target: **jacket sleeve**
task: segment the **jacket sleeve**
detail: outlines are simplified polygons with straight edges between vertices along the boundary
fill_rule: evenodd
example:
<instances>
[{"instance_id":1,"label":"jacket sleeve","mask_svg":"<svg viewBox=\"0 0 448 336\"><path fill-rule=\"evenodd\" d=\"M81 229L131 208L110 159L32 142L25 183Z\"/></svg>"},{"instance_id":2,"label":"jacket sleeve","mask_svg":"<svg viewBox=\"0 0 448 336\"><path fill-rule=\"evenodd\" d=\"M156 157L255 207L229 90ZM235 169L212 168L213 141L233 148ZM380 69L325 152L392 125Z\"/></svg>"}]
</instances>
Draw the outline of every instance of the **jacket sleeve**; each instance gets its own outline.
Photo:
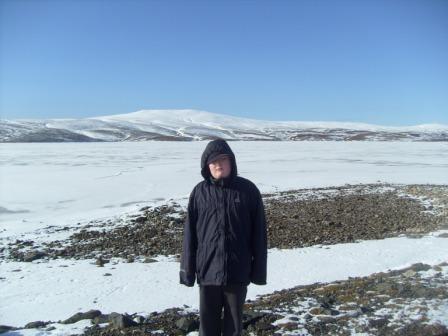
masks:
<instances>
[{"instance_id":1,"label":"jacket sleeve","mask_svg":"<svg viewBox=\"0 0 448 336\"><path fill-rule=\"evenodd\" d=\"M180 283L190 287L194 286L196 275L196 262L197 240L196 230L197 212L195 205L194 195L195 191L194 188L190 195L187 210L187 214L186 219L184 225L184 229L182 249L180 260Z\"/></svg>"},{"instance_id":2,"label":"jacket sleeve","mask_svg":"<svg viewBox=\"0 0 448 336\"><path fill-rule=\"evenodd\" d=\"M256 187L255 197L255 201L252 212L252 253L251 282L258 285L266 285L267 269L267 228L263 203L260 191Z\"/></svg>"}]
</instances>

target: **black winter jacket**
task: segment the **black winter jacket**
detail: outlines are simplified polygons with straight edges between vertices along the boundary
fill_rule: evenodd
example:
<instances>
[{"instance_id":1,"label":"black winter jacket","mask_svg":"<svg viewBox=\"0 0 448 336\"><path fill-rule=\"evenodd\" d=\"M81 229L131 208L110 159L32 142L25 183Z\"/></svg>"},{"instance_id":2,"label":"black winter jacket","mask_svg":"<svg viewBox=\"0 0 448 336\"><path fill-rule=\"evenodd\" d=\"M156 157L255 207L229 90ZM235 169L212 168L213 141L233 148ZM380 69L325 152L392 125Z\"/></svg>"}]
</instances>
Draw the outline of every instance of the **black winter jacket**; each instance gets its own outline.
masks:
<instances>
[{"instance_id":1,"label":"black winter jacket","mask_svg":"<svg viewBox=\"0 0 448 336\"><path fill-rule=\"evenodd\" d=\"M199 285L217 285L236 284L247 285L251 282L260 285L266 284L267 255L267 237L264 207L260 192L256 186L247 179L237 176L237 168L234 154L226 142L220 139L209 142L201 157L201 173L205 180L197 184L190 194L184 230L183 245L180 263L180 283L192 287L196 278ZM232 167L230 176L216 180L211 176L207 163L208 158L217 154L230 154Z\"/></svg>"}]
</instances>

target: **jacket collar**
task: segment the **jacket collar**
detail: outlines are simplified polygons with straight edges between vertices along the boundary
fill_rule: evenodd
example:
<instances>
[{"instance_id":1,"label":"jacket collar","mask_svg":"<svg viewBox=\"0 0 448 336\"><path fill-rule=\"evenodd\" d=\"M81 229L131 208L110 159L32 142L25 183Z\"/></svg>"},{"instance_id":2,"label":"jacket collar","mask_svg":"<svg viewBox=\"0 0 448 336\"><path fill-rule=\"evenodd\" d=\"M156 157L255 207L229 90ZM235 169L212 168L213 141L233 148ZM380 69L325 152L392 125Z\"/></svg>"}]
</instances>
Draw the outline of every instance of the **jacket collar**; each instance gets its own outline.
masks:
<instances>
[{"instance_id":1,"label":"jacket collar","mask_svg":"<svg viewBox=\"0 0 448 336\"><path fill-rule=\"evenodd\" d=\"M210 175L209 178L210 183L219 187L229 187L233 180L235 175L233 174L231 174L227 177L218 179L212 178L214 177Z\"/></svg>"}]
</instances>

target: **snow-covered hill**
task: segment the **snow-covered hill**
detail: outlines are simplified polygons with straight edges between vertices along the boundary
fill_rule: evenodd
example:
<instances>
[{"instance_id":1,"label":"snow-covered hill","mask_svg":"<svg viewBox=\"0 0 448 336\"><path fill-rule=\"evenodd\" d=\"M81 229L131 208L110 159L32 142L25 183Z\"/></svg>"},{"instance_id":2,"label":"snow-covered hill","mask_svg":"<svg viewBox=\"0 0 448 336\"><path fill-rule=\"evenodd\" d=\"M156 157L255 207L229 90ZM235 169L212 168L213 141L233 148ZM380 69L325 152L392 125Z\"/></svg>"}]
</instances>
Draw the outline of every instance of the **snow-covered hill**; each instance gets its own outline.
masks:
<instances>
[{"instance_id":1,"label":"snow-covered hill","mask_svg":"<svg viewBox=\"0 0 448 336\"><path fill-rule=\"evenodd\" d=\"M392 140L415 141L448 141L448 125L430 124L402 127L381 126L361 123L331 122L268 121L244 118L195 110L143 110L131 113L78 119L32 119L0 120L0 142L77 142L100 141L132 141L163 140L182 141L214 139L219 137L229 140L358 140L381 141Z\"/></svg>"}]
</instances>

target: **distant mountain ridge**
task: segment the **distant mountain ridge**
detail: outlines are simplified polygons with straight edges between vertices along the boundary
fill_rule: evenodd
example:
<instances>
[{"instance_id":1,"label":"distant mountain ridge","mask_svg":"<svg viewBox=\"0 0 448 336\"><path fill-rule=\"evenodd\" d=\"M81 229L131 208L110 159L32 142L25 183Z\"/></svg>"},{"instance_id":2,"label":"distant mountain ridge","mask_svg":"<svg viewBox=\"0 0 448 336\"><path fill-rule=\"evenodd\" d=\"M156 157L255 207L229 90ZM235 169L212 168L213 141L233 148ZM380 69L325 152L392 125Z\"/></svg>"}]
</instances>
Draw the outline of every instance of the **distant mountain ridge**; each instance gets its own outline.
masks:
<instances>
[{"instance_id":1,"label":"distant mountain ridge","mask_svg":"<svg viewBox=\"0 0 448 336\"><path fill-rule=\"evenodd\" d=\"M331 122L268 121L237 117L203 111L187 110L143 110L131 113L76 119L30 119L0 120L0 142L59 142L126 141L182 141L205 140L220 138L228 140L271 140L275 141L290 140L298 141L303 140L319 141L323 140L344 141L356 140L365 141L448 141L448 125L434 124L401 127L372 125L363 123Z\"/></svg>"}]
</instances>

